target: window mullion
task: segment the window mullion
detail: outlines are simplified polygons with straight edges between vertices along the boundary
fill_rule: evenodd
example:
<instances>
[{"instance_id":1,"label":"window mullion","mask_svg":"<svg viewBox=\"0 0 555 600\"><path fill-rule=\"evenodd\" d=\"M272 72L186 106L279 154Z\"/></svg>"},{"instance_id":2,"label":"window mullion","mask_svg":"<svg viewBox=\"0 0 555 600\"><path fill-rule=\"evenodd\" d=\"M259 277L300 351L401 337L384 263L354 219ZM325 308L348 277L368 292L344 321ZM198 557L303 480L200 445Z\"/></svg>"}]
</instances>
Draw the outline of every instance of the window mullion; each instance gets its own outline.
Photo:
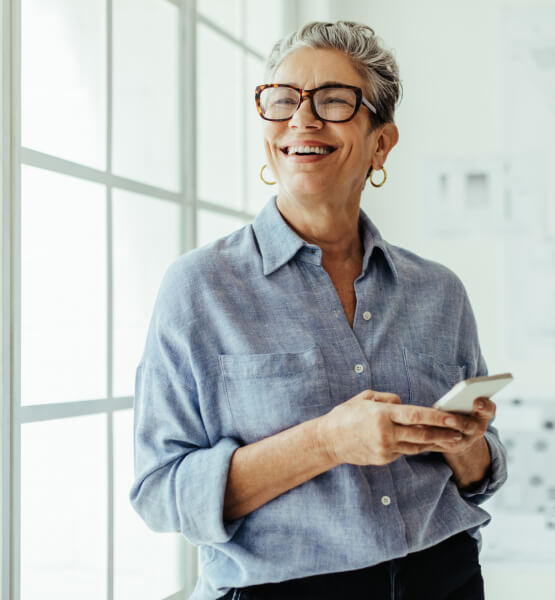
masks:
<instances>
[{"instance_id":1,"label":"window mullion","mask_svg":"<svg viewBox=\"0 0 555 600\"><path fill-rule=\"evenodd\" d=\"M113 396L113 260L112 178L112 168L113 92L113 19L112 0L106 0L106 108L107 112L106 157L106 236L107 250L106 254L107 266L107 332L106 336L107 350L107 398L109 403ZM106 583L107 587L107 600L113 600L114 592L114 461L113 438L113 412L109 410L106 414L107 466L107 567Z\"/></svg>"},{"instance_id":2,"label":"window mullion","mask_svg":"<svg viewBox=\"0 0 555 600\"><path fill-rule=\"evenodd\" d=\"M244 48L241 48L240 55L239 75L240 81L238 92L238 103L240 115L239 123L240 139L240 168L241 174L240 189L242 194L241 205L243 212L248 212L247 159L247 96L246 92L247 80L247 54ZM240 36L246 47L247 40L246 11L246 0L240 0Z\"/></svg>"}]
</instances>

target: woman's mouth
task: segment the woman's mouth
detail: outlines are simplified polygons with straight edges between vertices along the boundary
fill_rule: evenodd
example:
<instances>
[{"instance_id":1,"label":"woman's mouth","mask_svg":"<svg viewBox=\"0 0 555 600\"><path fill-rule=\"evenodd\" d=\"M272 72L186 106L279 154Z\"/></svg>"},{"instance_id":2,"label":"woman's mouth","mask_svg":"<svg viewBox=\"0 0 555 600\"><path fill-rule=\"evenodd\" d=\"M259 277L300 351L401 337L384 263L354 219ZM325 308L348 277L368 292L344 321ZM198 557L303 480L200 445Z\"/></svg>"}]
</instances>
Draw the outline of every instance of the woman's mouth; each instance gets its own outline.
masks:
<instances>
[{"instance_id":1,"label":"woman's mouth","mask_svg":"<svg viewBox=\"0 0 555 600\"><path fill-rule=\"evenodd\" d=\"M280 148L281 152L285 155L287 161L298 164L311 163L325 161L326 157L333 153L336 149L335 147L328 145L313 145L308 144L304 145L297 145L285 146Z\"/></svg>"},{"instance_id":2,"label":"woman's mouth","mask_svg":"<svg viewBox=\"0 0 555 600\"><path fill-rule=\"evenodd\" d=\"M330 154L335 151L336 148L332 146L326 145L311 146L311 145L298 145L294 146L286 146L279 148L285 155L290 156L294 155L297 156L321 156Z\"/></svg>"}]
</instances>

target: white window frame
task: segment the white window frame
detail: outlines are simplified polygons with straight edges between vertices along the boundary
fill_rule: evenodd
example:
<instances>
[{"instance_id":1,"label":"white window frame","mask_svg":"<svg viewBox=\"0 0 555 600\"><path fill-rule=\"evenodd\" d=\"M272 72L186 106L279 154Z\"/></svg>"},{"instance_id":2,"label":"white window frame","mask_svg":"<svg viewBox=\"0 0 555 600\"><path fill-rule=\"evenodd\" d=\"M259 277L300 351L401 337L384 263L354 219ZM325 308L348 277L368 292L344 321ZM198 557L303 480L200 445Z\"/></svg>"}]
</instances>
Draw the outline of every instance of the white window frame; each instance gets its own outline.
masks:
<instances>
[{"instance_id":1,"label":"white window frame","mask_svg":"<svg viewBox=\"0 0 555 600\"><path fill-rule=\"evenodd\" d=\"M20 600L20 563L21 427L24 423L103 413L107 419L108 505L107 600L113 600L113 501L113 415L115 411L133 409L133 396L112 398L113 301L112 294L112 187L118 188L177 203L181 208L180 245L182 253L195 247L197 238L197 212L202 209L238 218L247 223L255 217L246 210L246 158L243 162L243 207L237 210L197 198L196 173L196 25L201 23L214 31L246 52L263 60L260 54L196 11L196 0L159 0L170 2L179 8L180 135L181 163L181 193L176 193L111 174L112 88L112 0L106 0L107 61L106 82L107 122L107 171L101 171L21 146L21 0L1 0L0 14L2 37L1 59L2 83L1 113L2 159L0 198L2 213L2 273L2 338L0 372L2 395L0 419L2 438L0 450L1 462L1 548L0 591L4 600ZM107 398L42 405L20 406L21 294L21 188L20 173L22 164L43 168L105 185L107 214ZM198 554L195 548L184 541L183 558L188 587L171 598L187 598L192 591L198 575ZM290 0L285 4L284 25L288 32L297 26L298 0ZM245 0L241 0L242 20L244 25L245 13ZM242 81L245 88L245 71L243 58ZM246 157L246 140L242 148ZM252 109L249 103L243 111Z\"/></svg>"}]
</instances>

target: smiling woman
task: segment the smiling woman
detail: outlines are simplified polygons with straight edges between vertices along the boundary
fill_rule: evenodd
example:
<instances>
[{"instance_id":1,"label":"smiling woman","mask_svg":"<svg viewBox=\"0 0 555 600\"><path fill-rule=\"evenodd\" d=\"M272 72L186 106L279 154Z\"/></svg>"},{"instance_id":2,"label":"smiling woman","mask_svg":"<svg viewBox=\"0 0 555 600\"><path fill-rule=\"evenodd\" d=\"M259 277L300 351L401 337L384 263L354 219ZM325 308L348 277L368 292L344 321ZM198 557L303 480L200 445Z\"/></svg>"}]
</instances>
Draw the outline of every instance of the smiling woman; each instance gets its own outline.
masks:
<instances>
[{"instance_id":1,"label":"smiling woman","mask_svg":"<svg viewBox=\"0 0 555 600\"><path fill-rule=\"evenodd\" d=\"M470 415L451 415L453 423L431 405L461 378L487 374L470 302L460 279L446 267L386 242L360 206L361 191L374 170L382 170L400 135L393 118L401 87L396 62L370 27L352 22L311 23L276 44L267 63L266 82L255 89L256 108L263 121L264 151L279 188L252 224L179 258L167 270L158 295L136 381L135 406L135 480L130 497L135 509L154 530L178 531L200 548L201 574L190 600L292 598L366 598L370 588L374 599L429 600L484 597L479 557L480 529L492 518L480 505L506 481L506 452L492 423L496 405L488 399Z\"/></svg>"},{"instance_id":2,"label":"smiling woman","mask_svg":"<svg viewBox=\"0 0 555 600\"><path fill-rule=\"evenodd\" d=\"M349 222L353 222L352 214L358 209L362 189L371 169L382 170L388 154L398 140L397 126L391 122L381 124L375 106L367 99L369 83L355 67L352 58L340 49L301 47L287 55L276 68L273 77L277 84L257 87L257 104L259 113L265 120L264 132L266 152L269 164L280 185L277 203L281 213L292 211L292 199L327 213L347 210ZM312 154L314 146L325 149L316 156ZM324 83L331 79L336 83Z\"/></svg>"}]
</instances>

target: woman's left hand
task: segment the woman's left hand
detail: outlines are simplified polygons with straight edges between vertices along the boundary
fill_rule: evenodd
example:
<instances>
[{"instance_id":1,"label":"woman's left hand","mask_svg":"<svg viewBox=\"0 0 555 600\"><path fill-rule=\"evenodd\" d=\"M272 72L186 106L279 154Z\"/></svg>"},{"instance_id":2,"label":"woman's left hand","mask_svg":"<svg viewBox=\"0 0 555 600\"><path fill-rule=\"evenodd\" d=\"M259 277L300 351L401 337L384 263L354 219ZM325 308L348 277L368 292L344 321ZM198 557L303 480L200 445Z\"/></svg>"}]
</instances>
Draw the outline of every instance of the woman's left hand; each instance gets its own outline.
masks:
<instances>
[{"instance_id":1,"label":"woman's left hand","mask_svg":"<svg viewBox=\"0 0 555 600\"><path fill-rule=\"evenodd\" d=\"M472 413L467 415L458 413L445 413L444 422L446 427L459 431L462 435L462 439L458 441L451 441L440 444L437 444L437 450L447 454L453 454L457 455L465 453L471 447L483 437L489 423L496 413L496 404L490 399L486 397L480 397L475 400Z\"/></svg>"}]
</instances>

